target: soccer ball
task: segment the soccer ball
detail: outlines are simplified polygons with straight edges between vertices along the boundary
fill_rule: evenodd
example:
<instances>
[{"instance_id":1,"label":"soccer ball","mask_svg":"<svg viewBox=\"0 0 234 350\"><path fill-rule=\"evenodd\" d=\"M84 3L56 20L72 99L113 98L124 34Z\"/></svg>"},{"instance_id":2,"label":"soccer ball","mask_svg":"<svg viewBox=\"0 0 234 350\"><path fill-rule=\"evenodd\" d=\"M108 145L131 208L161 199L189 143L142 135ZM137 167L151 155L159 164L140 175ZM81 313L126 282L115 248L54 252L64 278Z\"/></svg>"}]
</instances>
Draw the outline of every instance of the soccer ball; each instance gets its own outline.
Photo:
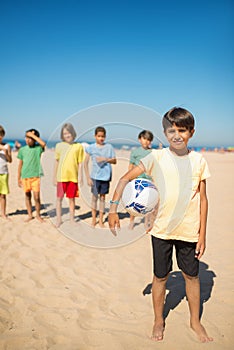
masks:
<instances>
[{"instance_id":1,"label":"soccer ball","mask_svg":"<svg viewBox=\"0 0 234 350\"><path fill-rule=\"evenodd\" d=\"M136 178L128 183L124 189L122 196L122 200L124 207L129 214L136 216L143 216L153 211L157 204L159 199L159 195L158 191L156 187L150 180L142 178Z\"/></svg>"}]
</instances>

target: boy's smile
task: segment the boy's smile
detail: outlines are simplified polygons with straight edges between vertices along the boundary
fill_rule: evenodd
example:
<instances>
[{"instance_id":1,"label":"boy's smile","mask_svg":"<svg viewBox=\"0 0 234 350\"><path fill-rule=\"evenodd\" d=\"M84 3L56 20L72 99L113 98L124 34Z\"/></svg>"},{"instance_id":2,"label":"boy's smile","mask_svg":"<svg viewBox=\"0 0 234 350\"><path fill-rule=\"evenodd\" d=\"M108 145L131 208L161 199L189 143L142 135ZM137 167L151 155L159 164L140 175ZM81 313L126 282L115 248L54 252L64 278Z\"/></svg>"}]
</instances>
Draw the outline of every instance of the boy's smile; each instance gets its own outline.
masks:
<instances>
[{"instance_id":1,"label":"boy's smile","mask_svg":"<svg viewBox=\"0 0 234 350\"><path fill-rule=\"evenodd\" d=\"M165 134L170 145L171 150L182 150L187 149L187 145L190 138L192 137L195 130L194 129L190 131L185 127L179 127L174 124L172 126L166 129Z\"/></svg>"}]
</instances>

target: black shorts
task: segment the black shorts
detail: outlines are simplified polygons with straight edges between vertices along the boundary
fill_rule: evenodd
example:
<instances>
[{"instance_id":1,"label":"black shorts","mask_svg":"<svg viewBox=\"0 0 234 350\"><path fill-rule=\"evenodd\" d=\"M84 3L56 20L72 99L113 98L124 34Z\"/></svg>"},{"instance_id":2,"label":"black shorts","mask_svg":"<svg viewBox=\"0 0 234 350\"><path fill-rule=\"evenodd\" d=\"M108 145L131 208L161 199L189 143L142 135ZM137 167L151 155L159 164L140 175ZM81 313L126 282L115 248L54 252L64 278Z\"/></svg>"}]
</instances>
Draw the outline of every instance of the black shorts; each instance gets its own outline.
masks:
<instances>
[{"instance_id":1,"label":"black shorts","mask_svg":"<svg viewBox=\"0 0 234 350\"><path fill-rule=\"evenodd\" d=\"M199 271L199 259L195 258L196 242L188 242L177 240L165 240L157 238L152 235L153 260L154 264L154 272L155 276L159 278L163 278L167 276L170 271L172 271L172 260L173 246L175 246L176 252L177 264L180 269L186 274L193 277L197 276Z\"/></svg>"},{"instance_id":2,"label":"black shorts","mask_svg":"<svg viewBox=\"0 0 234 350\"><path fill-rule=\"evenodd\" d=\"M93 185L91 189L91 192L96 196L98 196L98 194L107 194L109 193L109 189L110 181L105 181L92 179L93 183Z\"/></svg>"}]
</instances>

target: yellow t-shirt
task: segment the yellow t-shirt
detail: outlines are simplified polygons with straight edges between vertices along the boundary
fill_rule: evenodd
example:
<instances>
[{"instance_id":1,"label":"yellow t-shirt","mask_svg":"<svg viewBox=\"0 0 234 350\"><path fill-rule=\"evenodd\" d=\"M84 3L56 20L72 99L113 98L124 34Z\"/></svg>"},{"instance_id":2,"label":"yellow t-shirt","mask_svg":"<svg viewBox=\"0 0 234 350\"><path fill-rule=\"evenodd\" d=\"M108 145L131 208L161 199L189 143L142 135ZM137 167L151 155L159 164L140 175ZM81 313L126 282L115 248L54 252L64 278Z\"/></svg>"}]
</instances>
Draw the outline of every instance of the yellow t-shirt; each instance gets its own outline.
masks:
<instances>
[{"instance_id":1,"label":"yellow t-shirt","mask_svg":"<svg viewBox=\"0 0 234 350\"><path fill-rule=\"evenodd\" d=\"M152 150L152 152L141 160L147 172L151 174L152 178L158 189L160 197L158 212L151 234L156 237L163 239L174 239L192 242L198 242L200 223L200 200L199 185L201 181L209 177L210 175L207 163L202 154L192 151L188 155L182 156L176 156L167 148L160 150Z\"/></svg>"},{"instance_id":2,"label":"yellow t-shirt","mask_svg":"<svg viewBox=\"0 0 234 350\"><path fill-rule=\"evenodd\" d=\"M57 179L58 182L68 182L70 181L76 183L78 182L78 164L84 161L84 151L82 145L78 143L74 143L70 144L66 142L62 142L57 144L56 143L55 154L55 159L58 160Z\"/></svg>"}]
</instances>

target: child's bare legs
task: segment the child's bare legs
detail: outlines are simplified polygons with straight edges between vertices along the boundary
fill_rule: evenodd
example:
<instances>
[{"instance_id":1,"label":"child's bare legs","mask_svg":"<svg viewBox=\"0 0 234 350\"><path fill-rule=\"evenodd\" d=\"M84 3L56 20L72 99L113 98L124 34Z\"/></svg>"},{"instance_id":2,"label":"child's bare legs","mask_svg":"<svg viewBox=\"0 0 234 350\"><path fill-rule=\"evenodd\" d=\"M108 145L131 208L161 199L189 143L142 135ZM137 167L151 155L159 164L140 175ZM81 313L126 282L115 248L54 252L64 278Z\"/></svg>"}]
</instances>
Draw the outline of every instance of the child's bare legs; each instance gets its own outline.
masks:
<instances>
[{"instance_id":1,"label":"child's bare legs","mask_svg":"<svg viewBox=\"0 0 234 350\"><path fill-rule=\"evenodd\" d=\"M36 218L41 222L43 222L43 218L42 220L40 213L41 207L40 196L40 192L33 192L34 199L35 203L36 214Z\"/></svg>"},{"instance_id":2,"label":"child's bare legs","mask_svg":"<svg viewBox=\"0 0 234 350\"><path fill-rule=\"evenodd\" d=\"M104 224L104 220L105 204L105 194L100 194L100 198L99 211L99 226L101 227L105 227Z\"/></svg>"},{"instance_id":3,"label":"child's bare legs","mask_svg":"<svg viewBox=\"0 0 234 350\"><path fill-rule=\"evenodd\" d=\"M163 316L164 304L166 288L166 284L168 277L167 275L165 278L158 278L155 276L153 277L152 292L152 296L154 312L155 317L154 324L152 332L152 340L159 341L163 340L163 335L165 326L165 322Z\"/></svg>"},{"instance_id":4,"label":"child's bare legs","mask_svg":"<svg viewBox=\"0 0 234 350\"><path fill-rule=\"evenodd\" d=\"M199 278L198 276L194 277L189 276L183 273L186 285L186 293L188 301L190 313L190 325L193 330L194 330L198 337L201 342L208 342L213 341L213 339L207 335L205 328L202 325L200 321L199 315L200 307L200 283Z\"/></svg>"},{"instance_id":5,"label":"child's bare legs","mask_svg":"<svg viewBox=\"0 0 234 350\"><path fill-rule=\"evenodd\" d=\"M6 195L2 194L0 194L1 210L1 214L2 218L7 219L6 210Z\"/></svg>"},{"instance_id":6,"label":"child's bare legs","mask_svg":"<svg viewBox=\"0 0 234 350\"><path fill-rule=\"evenodd\" d=\"M91 206L92 210L91 208L92 214L92 226L95 227L96 225L97 208L97 204L98 196L95 196L93 193L92 198Z\"/></svg>"},{"instance_id":7,"label":"child's bare legs","mask_svg":"<svg viewBox=\"0 0 234 350\"><path fill-rule=\"evenodd\" d=\"M57 228L61 226L60 225L62 224L61 214L62 216L62 202L63 198L57 197L56 206L56 213L57 219L56 226Z\"/></svg>"},{"instance_id":8,"label":"child's bare legs","mask_svg":"<svg viewBox=\"0 0 234 350\"><path fill-rule=\"evenodd\" d=\"M73 223L74 223L75 211L75 198L69 198L69 202L70 218L70 222Z\"/></svg>"},{"instance_id":9,"label":"child's bare legs","mask_svg":"<svg viewBox=\"0 0 234 350\"><path fill-rule=\"evenodd\" d=\"M130 220L128 228L131 230L134 228L134 218L136 218L132 215L130 215Z\"/></svg>"},{"instance_id":10,"label":"child's bare legs","mask_svg":"<svg viewBox=\"0 0 234 350\"><path fill-rule=\"evenodd\" d=\"M28 214L28 218L24 221L27 222L33 219L32 212L32 204L31 199L32 197L31 192L25 192L25 201L26 207Z\"/></svg>"}]
</instances>

